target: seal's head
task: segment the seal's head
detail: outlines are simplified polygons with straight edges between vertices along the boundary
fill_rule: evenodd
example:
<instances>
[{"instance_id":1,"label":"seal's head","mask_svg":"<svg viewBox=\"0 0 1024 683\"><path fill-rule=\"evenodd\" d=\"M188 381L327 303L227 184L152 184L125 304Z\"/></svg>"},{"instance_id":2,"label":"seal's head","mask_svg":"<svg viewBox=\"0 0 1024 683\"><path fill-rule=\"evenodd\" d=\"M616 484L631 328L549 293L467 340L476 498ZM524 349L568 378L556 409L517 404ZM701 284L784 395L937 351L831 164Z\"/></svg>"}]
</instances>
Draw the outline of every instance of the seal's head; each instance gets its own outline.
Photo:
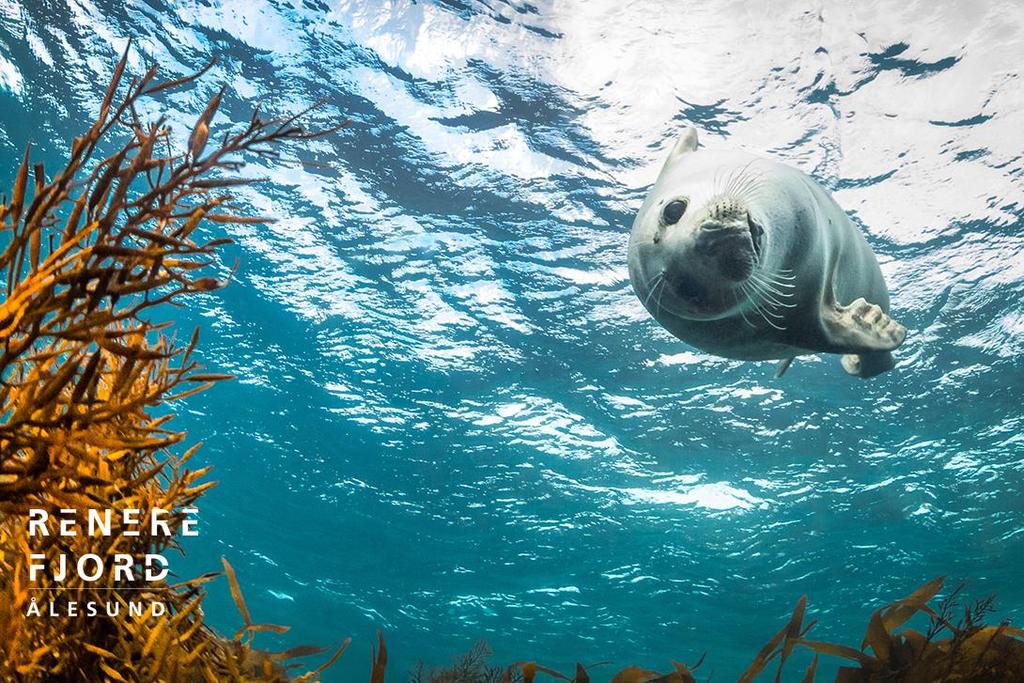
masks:
<instances>
[{"instance_id":1,"label":"seal's head","mask_svg":"<svg viewBox=\"0 0 1024 683\"><path fill-rule=\"evenodd\" d=\"M630 278L636 293L655 317L664 312L686 319L716 319L728 316L747 300L746 282L753 277L762 260L766 241L765 229L755 207L756 177L748 168L722 174L713 164L698 163L697 142L697 132L691 128L677 142L657 181L650 191L635 221L630 238L629 257Z\"/></svg>"}]
</instances>

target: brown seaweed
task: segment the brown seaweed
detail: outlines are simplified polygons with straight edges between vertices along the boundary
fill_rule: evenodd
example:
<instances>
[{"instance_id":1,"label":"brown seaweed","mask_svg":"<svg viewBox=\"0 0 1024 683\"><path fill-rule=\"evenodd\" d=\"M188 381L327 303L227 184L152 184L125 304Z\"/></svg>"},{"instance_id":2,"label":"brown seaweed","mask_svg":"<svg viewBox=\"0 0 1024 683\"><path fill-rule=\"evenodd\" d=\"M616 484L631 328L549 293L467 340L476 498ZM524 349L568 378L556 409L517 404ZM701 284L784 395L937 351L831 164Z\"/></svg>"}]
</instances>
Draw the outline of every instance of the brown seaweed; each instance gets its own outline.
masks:
<instances>
[{"instance_id":1,"label":"brown seaweed","mask_svg":"<svg viewBox=\"0 0 1024 683\"><path fill-rule=\"evenodd\" d=\"M94 124L72 144L66 165L51 180L26 149L9 196L0 205L0 287L5 291L0 306L0 679L26 681L286 680L283 660L313 654L309 648L269 654L251 646L255 633L285 629L252 622L229 563L223 564L245 624L231 641L205 626L201 606L209 574L172 585L106 573L94 584L73 575L60 583L49 573L29 585L27 570L31 553L79 558L91 553L107 559L123 553L135 558L176 548L183 512L215 483L205 479L209 468L189 469L197 447L180 449L186 434L176 429L167 407L228 377L203 371L194 358L198 334L181 343L170 325L153 321L153 310L221 288L226 278L214 275L217 248L228 240L200 241L198 231L203 222L244 223L263 221L236 207L231 192L250 181L235 176L248 153L272 157L280 142L308 140L331 131L306 131L298 116L266 120L255 111L247 123L211 142L211 130L224 90L213 96L192 129L187 150L174 152L165 118L145 123L138 114L140 101L194 81L202 72L159 84L155 65L139 76L127 77L127 49L116 66ZM57 536L54 518L61 508L126 510L169 510L170 537L141 527L137 536L126 536L118 513L110 535ZM118 615L39 617L25 613L35 599L110 604L118 608ZM49 511L49 536L28 535L26 522L31 509ZM169 608L164 616L126 614L129 600L161 602ZM324 667L306 673L304 680L316 678ZM99 153L113 143L113 153Z\"/></svg>"},{"instance_id":2,"label":"brown seaweed","mask_svg":"<svg viewBox=\"0 0 1024 683\"><path fill-rule=\"evenodd\" d=\"M1024 681L1024 631L1005 622L998 625L986 625L983 620L992 612L992 598L985 599L968 606L958 605L962 585L955 589L934 609L929 605L941 590L944 582L941 576L923 585L908 596L877 609L871 616L860 648L807 639L806 634L817 624L813 620L805 624L806 597L799 600L785 626L764 645L740 678L740 682L758 680L775 660L774 682L781 681L790 655L798 648L810 649L815 655L800 678L806 683L816 680L820 655L835 657L857 665L840 667L836 683L880 683L884 682L931 683L938 681L977 683ZM448 669L425 670L421 665L412 679L413 683L494 683L497 668L485 665L490 649L482 641L464 658ZM694 683L696 670L705 662L704 655L692 667L673 660L673 670L661 672L637 666L627 666L611 677L611 683ZM552 680L569 680L575 683L588 683L591 679L586 667L578 663L573 679L532 662L521 662L508 667L506 677L518 672L524 681L532 681L540 672ZM931 626L926 634L903 626L918 613L930 618ZM964 615L954 624L952 614L962 606Z\"/></svg>"}]
</instances>

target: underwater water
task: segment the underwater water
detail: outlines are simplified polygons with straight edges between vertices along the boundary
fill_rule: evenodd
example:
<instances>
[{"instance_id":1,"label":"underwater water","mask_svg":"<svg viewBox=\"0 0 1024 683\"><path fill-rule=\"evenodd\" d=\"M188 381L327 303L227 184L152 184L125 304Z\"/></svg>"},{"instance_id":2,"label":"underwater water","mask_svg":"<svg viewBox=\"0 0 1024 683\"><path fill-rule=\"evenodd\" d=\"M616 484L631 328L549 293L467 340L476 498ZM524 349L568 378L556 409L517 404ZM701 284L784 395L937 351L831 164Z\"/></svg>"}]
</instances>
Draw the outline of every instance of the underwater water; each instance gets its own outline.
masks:
<instances>
[{"instance_id":1,"label":"underwater water","mask_svg":"<svg viewBox=\"0 0 1024 683\"><path fill-rule=\"evenodd\" d=\"M1024 14L1019 3L895 2L586 2L248 0L0 0L0 180L8 187L25 144L53 166L96 112L117 55L133 37L132 72L155 60L171 78L221 57L200 85L161 103L182 137L219 84L230 85L219 125L246 120L255 101L271 112L292 112L324 99L317 121L353 120L350 129L285 154L283 168L257 160L247 172L269 178L243 199L274 224L208 226L207 235L233 237L222 270L240 261L233 285L173 315L183 326L200 325L205 364L239 377L177 407L180 421L221 484L202 500L200 535L172 565L182 576L217 569L222 554L234 564L256 621L292 624L290 634L256 638L265 648L355 640L325 680L363 680L376 628L388 638L392 676L425 661L442 665L483 636L501 663L529 658L567 672L578 659L667 669L670 657L690 662L709 652L701 673L734 679L806 593L817 638L858 645L871 610L939 574L970 580L970 595L997 594L1000 614L1024 618L1024 408L1024 85ZM740 148L781 159L815 176L863 228L890 285L894 316L910 329L894 371L866 383L846 376L835 357L800 358L781 380L770 363L738 363L704 355L676 340L649 317L629 287L624 255L631 219L676 137L690 123L708 148ZM208 620L229 634L241 621L222 581L206 603Z\"/></svg>"}]
</instances>

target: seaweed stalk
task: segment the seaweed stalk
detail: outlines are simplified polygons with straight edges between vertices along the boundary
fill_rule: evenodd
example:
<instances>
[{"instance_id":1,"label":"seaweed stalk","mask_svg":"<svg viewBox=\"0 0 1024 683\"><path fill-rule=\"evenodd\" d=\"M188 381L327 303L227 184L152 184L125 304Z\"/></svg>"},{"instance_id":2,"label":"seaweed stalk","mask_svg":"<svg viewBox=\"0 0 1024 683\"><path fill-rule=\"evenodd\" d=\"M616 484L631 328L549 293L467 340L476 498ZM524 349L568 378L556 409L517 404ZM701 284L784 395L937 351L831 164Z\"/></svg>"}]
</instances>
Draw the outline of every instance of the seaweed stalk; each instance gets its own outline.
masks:
<instances>
[{"instance_id":1,"label":"seaweed stalk","mask_svg":"<svg viewBox=\"0 0 1024 683\"><path fill-rule=\"evenodd\" d=\"M139 77L126 75L128 47L116 65L97 117L86 133L73 141L67 163L50 181L26 149L9 197L0 203L0 271L5 295L0 305L0 679L29 681L80 680L101 676L113 681L202 680L286 680L282 660L313 653L308 648L272 655L251 648L253 633L282 627L254 624L243 610L244 624L234 641L222 638L204 625L201 604L209 574L172 585L108 572L92 583L73 574L59 582L52 572L28 581L32 553L41 553L52 563L62 554L72 561L90 554L109 559L123 553L136 558L174 548L186 512L214 483L205 479L209 468L189 469L197 447L177 451L186 435L176 429L166 406L208 388L229 376L203 372L194 357L198 333L182 344L170 324L153 321L153 310L224 287L225 280L209 273L224 239L204 241L197 237L202 223L262 223L233 204L232 192L252 181L236 176L247 154L273 157L279 143L317 138L344 126L310 132L301 123L302 115L266 120L255 111L247 123L211 144L211 128L225 90L211 98L192 129L187 150L174 151L165 118L143 123L138 114L140 100L194 82L209 66L193 75L159 84L155 65ZM60 510L113 510L111 534L58 536ZM31 616L28 608L41 601L120 606L119 614ZM137 536L126 535L120 512L136 509L145 520L154 509L168 510L169 536L140 524ZM130 600L165 603L166 615L127 615ZM47 535L27 533L30 510L48 511ZM233 571L225 561L233 593L240 597ZM111 154L99 153L113 141L117 147Z\"/></svg>"}]
</instances>

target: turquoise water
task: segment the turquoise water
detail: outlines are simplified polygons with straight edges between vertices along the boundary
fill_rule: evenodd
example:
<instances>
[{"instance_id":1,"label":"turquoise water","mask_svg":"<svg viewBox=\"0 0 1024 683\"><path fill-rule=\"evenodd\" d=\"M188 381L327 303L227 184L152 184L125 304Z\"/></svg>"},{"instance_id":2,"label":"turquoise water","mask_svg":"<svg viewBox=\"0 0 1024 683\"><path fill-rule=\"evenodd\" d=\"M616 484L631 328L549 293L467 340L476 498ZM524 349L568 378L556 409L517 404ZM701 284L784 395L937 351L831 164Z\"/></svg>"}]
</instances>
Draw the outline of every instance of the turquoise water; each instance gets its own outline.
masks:
<instances>
[{"instance_id":1,"label":"turquoise water","mask_svg":"<svg viewBox=\"0 0 1024 683\"><path fill-rule=\"evenodd\" d=\"M208 228L237 241L223 259L242 263L234 285L180 313L180 322L202 327L204 361L239 378L181 406L179 418L222 484L204 499L199 538L173 567L185 575L218 568L221 553L233 561L256 620L294 625L289 635L261 638L266 647L356 640L326 680L363 680L375 629L384 629L396 681L419 659L440 664L485 636L501 662L532 658L557 668L603 659L667 669L669 657L693 662L705 649L716 680L733 679L806 593L819 637L857 644L872 609L939 574L969 579L972 596L996 592L1001 614L1024 616L1024 448L1021 401L1024 384L1024 161L1023 12L1017 3L882 3L764 4L720 1L683 9L673 2L385 2L0 0L0 178L6 186L25 143L54 165L97 107L117 53L134 36L133 71L156 59L170 78L222 57L204 83L164 102L182 131L222 81L233 89L220 122L244 119L255 99L274 111L292 111L324 97L323 121L350 115L351 129L286 156L288 168L250 170L272 180L244 196L257 212L281 217L273 225ZM890 283L895 316L911 330L896 370L868 383L846 377L835 358L799 359L781 381L770 364L742 364L698 354L660 329L631 293L624 261L628 227L662 159L685 124L696 124L707 147L737 147L780 158L814 175L862 225ZM229 633L240 623L223 583L212 588L207 619Z\"/></svg>"}]
</instances>

